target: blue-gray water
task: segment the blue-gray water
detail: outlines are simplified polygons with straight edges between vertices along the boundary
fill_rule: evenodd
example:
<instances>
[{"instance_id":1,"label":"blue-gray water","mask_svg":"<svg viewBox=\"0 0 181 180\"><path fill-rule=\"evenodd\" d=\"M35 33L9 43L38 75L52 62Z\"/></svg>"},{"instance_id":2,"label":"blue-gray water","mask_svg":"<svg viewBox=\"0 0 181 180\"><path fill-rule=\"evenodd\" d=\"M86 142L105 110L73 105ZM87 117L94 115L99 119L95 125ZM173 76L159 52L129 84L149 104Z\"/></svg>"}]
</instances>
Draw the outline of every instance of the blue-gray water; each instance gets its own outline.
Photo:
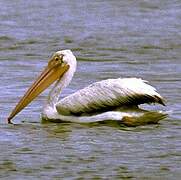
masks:
<instances>
[{"instance_id":1,"label":"blue-gray water","mask_svg":"<svg viewBox=\"0 0 181 180\"><path fill-rule=\"evenodd\" d=\"M0 0L0 7L0 137L0 179L7 179L105 179L181 179L181 173L181 64L181 1L162 0L146 1L141 0L135 1L104 0L90 1L81 0L73 1L57 1L46 0L42 1L28 0ZM104 124L84 125L69 123L57 124L53 123L43 124L40 119L40 112L48 91L44 93L35 101L17 116L14 121L19 124L15 126L6 124L5 120L9 113L28 87L46 64L51 54L60 49L71 49L78 58L78 68L72 83L63 93L63 97L93 82L107 78L128 77L136 76L147 80L158 89L168 102L166 107L157 106L155 107L145 106L149 109L169 111L169 117L161 121L159 125L143 126L132 128L122 127L112 124Z\"/></svg>"}]
</instances>

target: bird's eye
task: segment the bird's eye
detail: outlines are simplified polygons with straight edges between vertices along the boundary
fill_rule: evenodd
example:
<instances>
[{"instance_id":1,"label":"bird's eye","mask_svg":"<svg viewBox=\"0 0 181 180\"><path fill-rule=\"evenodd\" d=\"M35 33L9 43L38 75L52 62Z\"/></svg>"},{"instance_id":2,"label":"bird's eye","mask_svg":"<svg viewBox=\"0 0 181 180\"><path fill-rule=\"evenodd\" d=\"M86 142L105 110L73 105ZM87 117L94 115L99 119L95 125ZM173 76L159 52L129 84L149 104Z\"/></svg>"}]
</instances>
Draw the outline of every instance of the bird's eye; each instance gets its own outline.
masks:
<instances>
[{"instance_id":1,"label":"bird's eye","mask_svg":"<svg viewBox=\"0 0 181 180\"><path fill-rule=\"evenodd\" d=\"M59 61L59 58L57 57L55 57L55 61Z\"/></svg>"}]
</instances>

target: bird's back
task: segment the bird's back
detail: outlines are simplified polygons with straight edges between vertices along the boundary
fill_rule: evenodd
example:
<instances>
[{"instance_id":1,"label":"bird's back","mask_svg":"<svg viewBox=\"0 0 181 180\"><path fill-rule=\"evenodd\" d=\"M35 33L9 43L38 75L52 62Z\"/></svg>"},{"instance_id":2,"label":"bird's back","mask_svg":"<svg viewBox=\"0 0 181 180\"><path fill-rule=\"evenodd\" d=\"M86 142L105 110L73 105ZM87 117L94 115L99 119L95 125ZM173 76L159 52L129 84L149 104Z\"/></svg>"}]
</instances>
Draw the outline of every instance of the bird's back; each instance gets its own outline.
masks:
<instances>
[{"instance_id":1,"label":"bird's back","mask_svg":"<svg viewBox=\"0 0 181 180\"><path fill-rule=\"evenodd\" d=\"M141 104L146 103L158 103L164 105L163 98L156 92L155 88L147 84L144 80L136 78L120 78L116 79L109 79L94 83L68 96L60 100L56 105L57 111L61 114L75 114L79 115L83 113L90 113L100 111L106 111L114 109L118 107L125 106L132 106Z\"/></svg>"}]
</instances>

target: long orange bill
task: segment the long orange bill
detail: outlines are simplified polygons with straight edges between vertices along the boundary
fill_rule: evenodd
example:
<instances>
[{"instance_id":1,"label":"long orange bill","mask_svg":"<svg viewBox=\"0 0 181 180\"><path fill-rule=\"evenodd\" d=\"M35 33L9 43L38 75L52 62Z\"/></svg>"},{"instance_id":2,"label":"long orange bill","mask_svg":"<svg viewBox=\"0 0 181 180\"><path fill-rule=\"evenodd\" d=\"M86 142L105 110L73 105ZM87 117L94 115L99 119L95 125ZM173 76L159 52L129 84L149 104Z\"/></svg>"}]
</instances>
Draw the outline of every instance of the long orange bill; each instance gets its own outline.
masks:
<instances>
[{"instance_id":1,"label":"long orange bill","mask_svg":"<svg viewBox=\"0 0 181 180\"><path fill-rule=\"evenodd\" d=\"M47 88L54 82L58 79L62 77L67 70L69 69L69 65L67 64L54 64L54 65L49 63L49 64L44 70L41 74L35 81L32 85L27 91L23 97L21 98L19 102L13 110L9 116L7 120L8 120L8 123L11 123L11 119L17 114L30 103L42 92Z\"/></svg>"}]
</instances>

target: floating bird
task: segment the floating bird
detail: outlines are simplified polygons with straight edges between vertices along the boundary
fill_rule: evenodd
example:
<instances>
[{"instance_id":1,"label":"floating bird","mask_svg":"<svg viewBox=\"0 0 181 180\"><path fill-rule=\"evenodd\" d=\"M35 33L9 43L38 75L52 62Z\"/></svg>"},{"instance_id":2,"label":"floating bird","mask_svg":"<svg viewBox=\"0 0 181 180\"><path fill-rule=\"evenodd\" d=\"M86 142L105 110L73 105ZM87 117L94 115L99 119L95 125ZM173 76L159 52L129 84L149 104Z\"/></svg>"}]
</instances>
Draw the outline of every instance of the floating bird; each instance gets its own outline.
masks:
<instances>
[{"instance_id":1,"label":"floating bird","mask_svg":"<svg viewBox=\"0 0 181 180\"><path fill-rule=\"evenodd\" d=\"M125 121L125 120L130 122L134 116L137 117L136 113L131 111L134 110L143 113L145 111L138 108L138 105L145 103L158 103L165 106L162 96L157 93L155 88L146 83L148 82L138 78L127 78L109 79L96 82L64 98L59 100L60 93L64 88L68 86L71 81L76 70L77 63L76 58L70 50L63 50L55 52L49 61L47 66L41 74L27 91L21 99L8 118L8 123L11 123L12 118L24 108L32 101L42 92L52 84L56 81L56 82L50 92L45 106L42 113L42 117L47 120L64 121L72 122L87 123L108 120Z\"/></svg>"}]
</instances>

